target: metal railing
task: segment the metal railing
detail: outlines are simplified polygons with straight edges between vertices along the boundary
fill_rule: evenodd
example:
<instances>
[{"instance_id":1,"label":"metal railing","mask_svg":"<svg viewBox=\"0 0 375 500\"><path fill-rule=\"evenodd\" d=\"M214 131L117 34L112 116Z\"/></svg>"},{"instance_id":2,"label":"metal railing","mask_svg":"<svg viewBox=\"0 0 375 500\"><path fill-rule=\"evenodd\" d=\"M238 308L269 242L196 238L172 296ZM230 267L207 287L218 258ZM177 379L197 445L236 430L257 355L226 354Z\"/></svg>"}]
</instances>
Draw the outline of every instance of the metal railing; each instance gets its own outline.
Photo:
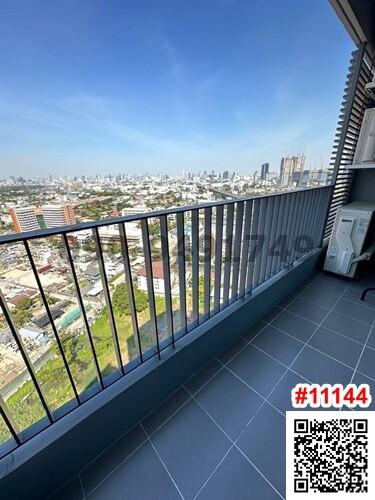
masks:
<instances>
[{"instance_id":1,"label":"metal railing","mask_svg":"<svg viewBox=\"0 0 375 500\"><path fill-rule=\"evenodd\" d=\"M2 273L0 304L3 315L2 329L18 369L15 377L0 387L0 454L8 453L112 383L154 356L161 358L164 348L174 348L180 338L236 301L244 299L267 280L293 265L302 257L321 245L332 185L289 192L178 208L0 237L2 255L7 257L9 265ZM43 342L37 345L28 335L33 333L29 325L39 321L44 330L34 333L42 336ZM24 294L29 292L28 311L16 307L14 297L18 293ZM37 261L48 262L48 269L38 267ZM111 228L110 234L102 231L104 227Z\"/></svg>"}]
</instances>

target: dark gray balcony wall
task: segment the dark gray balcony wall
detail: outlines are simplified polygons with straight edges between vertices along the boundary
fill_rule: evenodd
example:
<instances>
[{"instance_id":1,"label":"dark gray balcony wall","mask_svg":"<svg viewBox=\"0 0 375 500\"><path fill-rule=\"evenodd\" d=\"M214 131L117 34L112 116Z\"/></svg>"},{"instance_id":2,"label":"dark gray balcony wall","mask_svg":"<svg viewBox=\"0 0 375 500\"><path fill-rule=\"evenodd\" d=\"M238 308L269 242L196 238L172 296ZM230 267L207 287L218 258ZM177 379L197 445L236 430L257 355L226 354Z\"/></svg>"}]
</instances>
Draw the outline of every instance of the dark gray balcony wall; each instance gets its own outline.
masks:
<instances>
[{"instance_id":1,"label":"dark gray balcony wall","mask_svg":"<svg viewBox=\"0 0 375 500\"><path fill-rule=\"evenodd\" d=\"M370 202L375 203L375 169L370 169L366 170L360 170L356 172L353 181L350 193L350 201L355 201Z\"/></svg>"},{"instance_id":2,"label":"dark gray balcony wall","mask_svg":"<svg viewBox=\"0 0 375 500\"><path fill-rule=\"evenodd\" d=\"M177 343L175 352L163 352L161 363L154 358L118 381L108 388L0 461L0 497L9 500L42 499L49 495L61 484L78 472L85 465L143 417L195 372L235 340L247 329L277 304L292 293L309 278L319 268L322 255L322 251L316 251L314 255L306 259L267 287L260 293L245 300L240 300L187 335Z\"/></svg>"}]
</instances>

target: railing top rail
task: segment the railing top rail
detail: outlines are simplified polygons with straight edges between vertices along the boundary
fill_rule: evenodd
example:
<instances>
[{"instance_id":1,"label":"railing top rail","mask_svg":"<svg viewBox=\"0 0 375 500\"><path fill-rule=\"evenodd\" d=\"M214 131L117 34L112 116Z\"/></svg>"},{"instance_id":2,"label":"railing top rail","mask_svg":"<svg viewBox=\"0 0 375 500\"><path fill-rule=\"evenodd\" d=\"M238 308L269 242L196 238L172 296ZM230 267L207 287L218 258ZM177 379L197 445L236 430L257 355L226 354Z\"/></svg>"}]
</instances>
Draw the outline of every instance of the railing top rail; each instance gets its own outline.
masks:
<instances>
[{"instance_id":1,"label":"railing top rail","mask_svg":"<svg viewBox=\"0 0 375 500\"><path fill-rule=\"evenodd\" d=\"M172 215L189 211L237 203L242 201L246 201L256 199L268 198L300 192L332 188L334 184L326 184L328 185L298 189L291 191L283 191L264 195L241 197L235 199L218 201L200 204L178 207L123 216L95 221L91 221L51 228L41 229L19 233L4 235L0 236L0 244L23 242L23 241L54 236L112 225L129 222L137 222L143 219L156 218L161 216Z\"/></svg>"}]
</instances>

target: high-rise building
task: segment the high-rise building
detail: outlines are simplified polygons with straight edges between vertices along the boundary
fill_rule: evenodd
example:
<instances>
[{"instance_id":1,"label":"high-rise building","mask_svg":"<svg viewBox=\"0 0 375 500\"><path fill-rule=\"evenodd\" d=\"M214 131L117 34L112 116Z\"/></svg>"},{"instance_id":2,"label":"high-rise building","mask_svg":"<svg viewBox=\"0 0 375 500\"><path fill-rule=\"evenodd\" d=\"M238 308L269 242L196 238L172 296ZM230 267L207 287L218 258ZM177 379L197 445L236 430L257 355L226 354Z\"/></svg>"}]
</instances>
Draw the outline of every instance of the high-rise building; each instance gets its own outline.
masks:
<instances>
[{"instance_id":1,"label":"high-rise building","mask_svg":"<svg viewBox=\"0 0 375 500\"><path fill-rule=\"evenodd\" d=\"M269 172L269 163L265 163L261 165L261 180L266 180Z\"/></svg>"},{"instance_id":2,"label":"high-rise building","mask_svg":"<svg viewBox=\"0 0 375 500\"><path fill-rule=\"evenodd\" d=\"M18 233L43 228L48 228L66 225L75 224L76 220L72 206L69 204L63 204L59 205L47 205L42 207L28 206L30 207L14 208L10 209L10 215L12 220L14 231Z\"/></svg>"},{"instance_id":3,"label":"high-rise building","mask_svg":"<svg viewBox=\"0 0 375 500\"><path fill-rule=\"evenodd\" d=\"M41 206L42 209L44 221L47 228L56 227L66 225L75 224L76 220L74 212L72 206L69 204L64 204L62 205L51 205Z\"/></svg>"},{"instance_id":4,"label":"high-rise building","mask_svg":"<svg viewBox=\"0 0 375 500\"><path fill-rule=\"evenodd\" d=\"M30 207L14 208L10 209L10 214L12 221L14 231L18 233L22 232L27 231L35 230L40 228L36 215L35 211L35 207L29 206Z\"/></svg>"},{"instance_id":5,"label":"high-rise building","mask_svg":"<svg viewBox=\"0 0 375 500\"><path fill-rule=\"evenodd\" d=\"M286 187L292 184L296 184L299 185L302 180L302 176L304 168L305 160L305 156L302 154L295 156L287 157L283 157L281 161L280 170L280 186Z\"/></svg>"}]
</instances>

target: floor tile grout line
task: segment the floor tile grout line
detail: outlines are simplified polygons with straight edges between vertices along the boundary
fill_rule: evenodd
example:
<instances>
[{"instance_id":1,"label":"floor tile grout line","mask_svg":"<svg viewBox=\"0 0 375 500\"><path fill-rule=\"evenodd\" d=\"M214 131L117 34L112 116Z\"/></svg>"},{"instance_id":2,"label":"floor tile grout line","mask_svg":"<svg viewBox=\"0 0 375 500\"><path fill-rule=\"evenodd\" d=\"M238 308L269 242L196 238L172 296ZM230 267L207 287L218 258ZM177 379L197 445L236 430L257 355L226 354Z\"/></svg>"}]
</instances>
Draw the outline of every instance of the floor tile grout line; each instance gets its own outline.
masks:
<instances>
[{"instance_id":1,"label":"floor tile grout line","mask_svg":"<svg viewBox=\"0 0 375 500\"><path fill-rule=\"evenodd\" d=\"M342 292L340 296L338 296L337 300L331 307L327 312L327 314L321 319L320 323L318 323L315 329L312 333L310 337L306 340L304 347L298 353L293 361L290 365L291 368L302 352L304 350L315 334L322 325L322 324L333 309L341 297L348 287L350 285L347 285Z\"/></svg>"},{"instance_id":2,"label":"floor tile grout line","mask_svg":"<svg viewBox=\"0 0 375 500\"><path fill-rule=\"evenodd\" d=\"M88 464L82 469L81 468L80 474L90 466L94 464L96 460L100 458L104 453L114 446L129 432L139 425L141 428L141 425L146 418L152 414L155 410L161 406L178 390L182 388L187 392L182 384L179 388L172 392L170 396L166 399L162 401L159 405L152 410L142 419L135 424L132 428L127 431L98 455ZM144 428L142 429L146 436L144 440L123 460L97 485L87 494L91 495L97 488L99 486L107 479L124 463L137 451L147 442L147 435ZM156 428L150 435L151 437L155 434L176 414L191 400L190 395L187 400L181 405L170 415L163 421L161 425ZM210 381L210 378L204 385Z\"/></svg>"},{"instance_id":3,"label":"floor tile grout line","mask_svg":"<svg viewBox=\"0 0 375 500\"><path fill-rule=\"evenodd\" d=\"M281 329L277 327L272 326L281 333L302 344L323 355L352 370L355 368L351 366L329 354L323 351L309 343L309 341L306 343ZM254 343L253 346L268 356L277 361L277 362L286 366L284 363ZM358 343L358 345L363 345ZM271 326L273 325L268 325Z\"/></svg>"},{"instance_id":4,"label":"floor tile grout line","mask_svg":"<svg viewBox=\"0 0 375 500\"><path fill-rule=\"evenodd\" d=\"M76 478L78 478L82 491L83 496L81 500L85 500L86 498L82 485L80 481L79 474L74 474L74 475L70 477L62 483L55 489L54 489L52 493L46 497L46 500L53 500L56 494L57 494L61 491L64 490L65 486L66 486Z\"/></svg>"},{"instance_id":5,"label":"floor tile grout line","mask_svg":"<svg viewBox=\"0 0 375 500\"><path fill-rule=\"evenodd\" d=\"M286 308L282 308L281 306L276 306L283 310L283 312L286 312L315 325L320 323L315 321L314 321L293 311ZM330 331L339 335L341 335L355 342L359 343L363 346L363 343L355 340L335 330L324 325L320 326ZM370 324L362 322L350 316L341 314L336 311L332 310L329 311L335 313L363 324L371 329L373 328ZM276 320L278 316L276 316L269 324L273 326L272 323ZM261 320L265 322L267 321Z\"/></svg>"},{"instance_id":6,"label":"floor tile grout line","mask_svg":"<svg viewBox=\"0 0 375 500\"><path fill-rule=\"evenodd\" d=\"M252 343L263 331L263 330L270 324L263 320L264 319L260 319L257 321L262 321L266 324L265 325L249 342L243 335L247 333L246 332L238 338L243 338L248 344ZM318 281L319 276L318 276L310 283L303 288L291 301L289 305L299 298L300 294L313 284L317 279ZM277 304L274 307L272 310L278 307L280 307L281 311L274 317L272 321L276 319L281 315L284 310L284 309ZM237 353L236 352L230 360L231 361L241 353L247 346L248 345L244 345ZM257 322L252 325L253 327Z\"/></svg>"},{"instance_id":7,"label":"floor tile grout line","mask_svg":"<svg viewBox=\"0 0 375 500\"><path fill-rule=\"evenodd\" d=\"M280 497L284 500L284 498L281 494L268 478L264 474L263 472L259 470L256 466L247 456L243 454L236 444L236 442L246 428L245 426L243 430L235 440L232 439L221 426L217 421L201 404L193 395L192 398L201 409L210 419L225 436L230 441L231 445L223 458L220 462L221 463L234 446L240 453L244 455L244 457L255 469ZM267 403L265 399L263 403L259 408L257 412L253 415L251 421L255 417L263 405ZM194 499L199 495L203 488L193 497ZM205 485L210 480L208 479ZM214 469L217 470L217 467Z\"/></svg>"},{"instance_id":8,"label":"floor tile grout line","mask_svg":"<svg viewBox=\"0 0 375 500\"><path fill-rule=\"evenodd\" d=\"M323 328L328 331L336 334L346 338L358 344L363 345L363 343L348 336L324 325L320 327ZM286 313L291 314L296 317L313 324L313 325L317 325L317 322L307 318L306 317L289 310L290 309L284 309L283 312L288 312ZM267 325L272 326L277 329L282 330L282 328L275 326L273 322L279 316L275 316L275 318L270 322L265 321L264 319L258 321L263 321L263 323L267 323ZM289 333L289 335L294 335L290 333Z\"/></svg>"},{"instance_id":9,"label":"floor tile grout line","mask_svg":"<svg viewBox=\"0 0 375 500\"><path fill-rule=\"evenodd\" d=\"M137 422L136 426L140 426L145 434L146 436L144 440L125 458L96 485L88 494L89 496L120 467L139 450L142 446L146 444L148 440L147 438L147 434L144 428L143 423L144 419L148 417L146 416L141 421ZM169 420L171 419L181 410L192 400L191 396L189 395L188 399L181 405L170 415L150 434L151 438L168 423ZM188 392L182 384L179 388L183 387L185 391ZM211 379L204 384L205 385L210 382ZM162 402L164 403L167 401L165 400Z\"/></svg>"},{"instance_id":10,"label":"floor tile grout line","mask_svg":"<svg viewBox=\"0 0 375 500\"><path fill-rule=\"evenodd\" d=\"M92 488L86 495L88 499L92 494L95 491L106 481L125 463L138 451L147 443L147 438L139 444L130 454L114 467L103 479L96 484L94 488ZM139 423L136 425L140 425Z\"/></svg>"},{"instance_id":11,"label":"floor tile grout line","mask_svg":"<svg viewBox=\"0 0 375 500\"><path fill-rule=\"evenodd\" d=\"M221 464L233 448L233 443L229 448L218 463L211 472L206 480L198 491L193 498L193 500L195 500L199 495ZM266 403L266 401L262 401L262 402L259 407L254 414L247 423L244 428L236 439L237 440L243 433L248 427L263 407Z\"/></svg>"},{"instance_id":12,"label":"floor tile grout line","mask_svg":"<svg viewBox=\"0 0 375 500\"><path fill-rule=\"evenodd\" d=\"M139 420L138 422L125 431L114 441L103 449L102 451L86 464L85 465L81 470L80 468L79 474L81 474L85 471L92 465L102 456L109 450L119 442L122 438L133 430L139 425ZM147 441L146 436L145 438L141 444L142 444Z\"/></svg>"},{"instance_id":13,"label":"floor tile grout line","mask_svg":"<svg viewBox=\"0 0 375 500\"><path fill-rule=\"evenodd\" d=\"M375 325L375 319L374 319L367 337L366 340L365 344L364 344L360 354L351 379L350 382L351 384L358 370L359 365L365 351L368 342L372 332ZM370 377L369 377L370 379L372 378Z\"/></svg>"},{"instance_id":14,"label":"floor tile grout line","mask_svg":"<svg viewBox=\"0 0 375 500\"><path fill-rule=\"evenodd\" d=\"M356 306L361 307L369 311L372 311L375 315L375 306L369 306L352 300L344 297L343 295L340 299L340 300ZM323 305L312 298L307 298L303 296L303 293L299 300L303 300L305 302L311 303L319 306L326 309L329 308L325 305ZM339 311L334 311L342 315L351 317L356 320L367 324L372 324L370 323L353 317L347 314L343 313ZM332 295L330 296L333 298L336 296Z\"/></svg>"},{"instance_id":15,"label":"floor tile grout line","mask_svg":"<svg viewBox=\"0 0 375 500\"><path fill-rule=\"evenodd\" d=\"M361 301L360 299L357 301L352 300L343 296L341 300L363 308L369 311L371 311L375 313L375 305L366 305L368 304L364 301Z\"/></svg>"},{"instance_id":16,"label":"floor tile grout line","mask_svg":"<svg viewBox=\"0 0 375 500\"><path fill-rule=\"evenodd\" d=\"M83 499L81 500L86 500L87 497L86 496L85 491L83 485L83 483L80 473L78 473L78 478L82 492L83 496Z\"/></svg>"},{"instance_id":17,"label":"floor tile grout line","mask_svg":"<svg viewBox=\"0 0 375 500\"><path fill-rule=\"evenodd\" d=\"M275 326L271 323L267 323L267 326L271 326L277 330L300 343L305 347L306 346L346 367L351 370L355 369L352 366L348 365L342 361L323 351L317 348L309 343L312 337L317 332L313 332L312 336L305 342L280 328ZM265 330L265 326L254 338L248 341L247 345L251 345L258 350L285 367L287 367L293 372L308 381L308 379L299 373L291 369L291 365L287 365L282 361L278 359L257 345L254 341ZM227 361L226 365L230 363L234 359L235 355ZM364 344L354 341L352 341L362 346ZM341 335L342 336L349 340L351 338ZM335 332L330 330L333 333L337 333ZM245 342L247 340L244 338ZM320 326L317 327L320 328Z\"/></svg>"},{"instance_id":18,"label":"floor tile grout line","mask_svg":"<svg viewBox=\"0 0 375 500\"><path fill-rule=\"evenodd\" d=\"M284 416L282 412L275 406L267 400L267 398L260 393L252 386L229 368L227 366L223 365L223 369L227 370L230 373L241 382L249 389L259 396L264 402L268 402L275 410Z\"/></svg>"},{"instance_id":19,"label":"floor tile grout line","mask_svg":"<svg viewBox=\"0 0 375 500\"><path fill-rule=\"evenodd\" d=\"M338 335L347 339L362 346L364 342L361 342L350 337L344 334L326 326L327 325L323 325L319 328L323 328L334 334ZM297 317L306 321L308 321L313 324L316 325L317 323L310 320L302 316L288 310L285 311ZM281 328L277 327L272 322L269 325L279 329ZM291 335L293 334L288 334Z\"/></svg>"},{"instance_id":20,"label":"floor tile grout line","mask_svg":"<svg viewBox=\"0 0 375 500\"><path fill-rule=\"evenodd\" d=\"M182 500L186 500L185 499L176 482L172 475L168 469L164 461L160 455L157 449L147 432L142 423L140 425L145 433L147 437L147 439L161 463L164 468L165 469L173 484L180 496Z\"/></svg>"},{"instance_id":21,"label":"floor tile grout line","mask_svg":"<svg viewBox=\"0 0 375 500\"><path fill-rule=\"evenodd\" d=\"M311 383L311 381L304 376L297 372L291 369L290 370L290 366L274 357L274 356L268 353L261 348L254 344L253 346L251 343L251 346L271 359L282 366L284 368L289 370L304 379L308 382ZM249 385L247 382L242 379L239 375L232 371L232 369L228 367L228 364L230 364L230 360L227 364L223 364L227 370L234 374L235 376L248 385ZM223 363L217 358L216 358L218 362ZM254 390L255 390L251 385L249 386ZM305 344L301 342L303 346L305 345ZM250 344L247 345L250 346Z\"/></svg>"},{"instance_id":22,"label":"floor tile grout line","mask_svg":"<svg viewBox=\"0 0 375 500\"><path fill-rule=\"evenodd\" d=\"M346 318L349 318L362 324L369 326L371 326L372 323L371 323L364 321L352 316L353 315L343 313L334 309L333 308L331 312L333 312ZM299 298L299 300L303 300L303 301L317 306L322 308L323 309L330 309L325 306L323 306L315 301L309 300L303 298ZM294 313L295 314L303 317L304 316L300 315L289 309L289 305L285 308L284 309ZM315 323L317 323L313 320L308 319L310 318L304 318ZM346 299L342 299L340 296L340 300L344 300ZM338 301L334 304L337 305ZM361 304L353 304L361 306L359 305ZM375 313L375 310L372 311ZM366 308L370 310L372 309Z\"/></svg>"},{"instance_id":23,"label":"floor tile grout line","mask_svg":"<svg viewBox=\"0 0 375 500\"><path fill-rule=\"evenodd\" d=\"M310 336L305 343L305 344L296 355L295 357L290 364L288 368L276 383L267 397L267 401L269 404L269 398L275 390L279 385L286 375L287 372L292 370L291 368L302 352L305 348L307 344L315 334L319 326L317 326L317 327ZM343 292L342 293L347 289L345 288ZM338 301L339 299L341 297L338 297ZM324 319L323 317L322 322Z\"/></svg>"}]
</instances>

